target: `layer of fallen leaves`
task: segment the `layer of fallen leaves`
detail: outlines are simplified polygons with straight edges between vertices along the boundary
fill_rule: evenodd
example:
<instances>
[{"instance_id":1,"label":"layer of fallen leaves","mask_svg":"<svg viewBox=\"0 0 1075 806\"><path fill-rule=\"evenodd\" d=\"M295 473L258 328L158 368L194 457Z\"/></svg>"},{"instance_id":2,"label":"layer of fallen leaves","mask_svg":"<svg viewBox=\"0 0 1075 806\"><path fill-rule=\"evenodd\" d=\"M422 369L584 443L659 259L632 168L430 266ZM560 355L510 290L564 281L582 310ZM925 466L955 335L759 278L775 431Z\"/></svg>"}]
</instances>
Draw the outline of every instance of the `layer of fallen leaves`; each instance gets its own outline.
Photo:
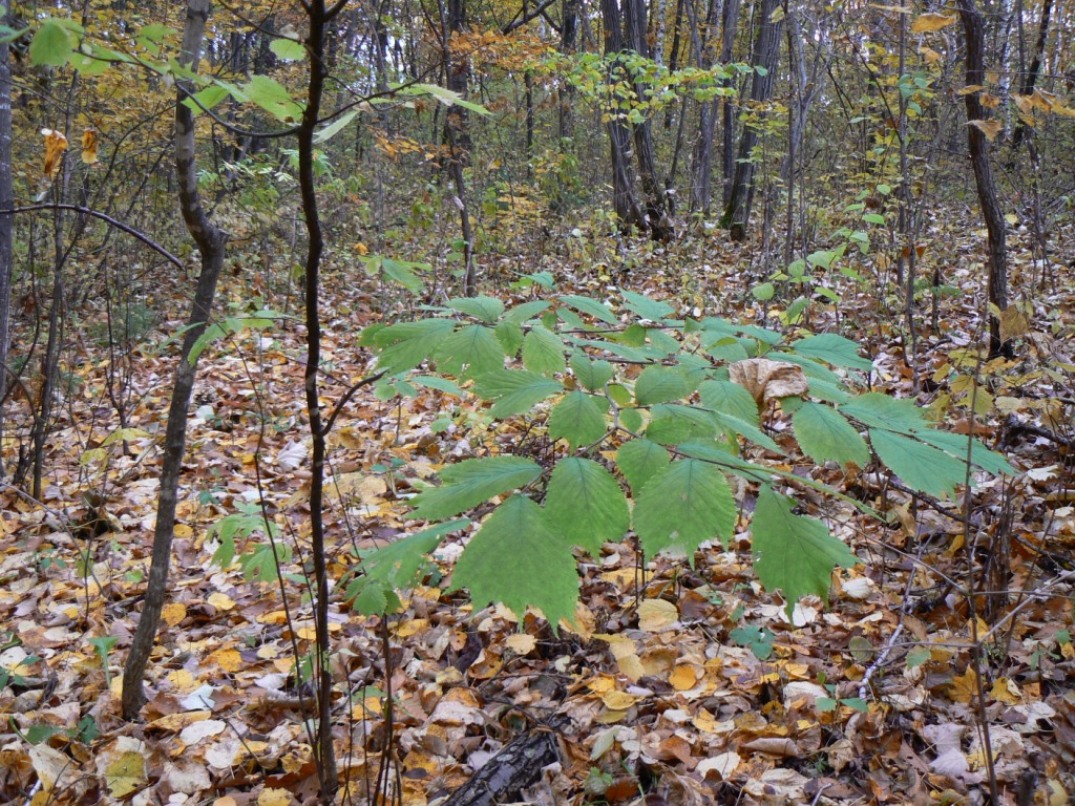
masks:
<instances>
[{"instance_id":1,"label":"layer of fallen leaves","mask_svg":"<svg viewBox=\"0 0 1075 806\"><path fill-rule=\"evenodd\" d=\"M974 432L1007 453L1023 475L986 483L967 501L932 501L912 496L893 478L792 465L892 514L890 525L871 523L829 501L805 500L865 562L834 577L831 608L806 598L788 620L780 597L761 591L752 574L747 533L754 493L744 487L738 537L727 550L708 544L693 560L640 557L632 542L606 546L600 558L581 558L582 600L574 624L553 629L537 614L473 608L433 583L405 593L402 613L385 618L357 616L339 599L332 601L337 749L345 802L368 802L437 803L527 731L554 730L561 757L516 799L539 804L981 803L994 776L1004 803L1063 804L1075 796L1075 657L1072 595L1075 515L1071 459L1073 295L1029 288L1045 267L1015 260L1014 282L1036 302L1013 327L1018 359L967 364L967 348L982 342L980 241L973 239L927 257L954 267L944 281L966 291L943 305L936 330L923 320L914 357L906 353L897 297L877 299L843 278L821 278L845 296L839 308L817 305L808 325L857 338L876 361L875 384L902 396L917 396L958 432ZM168 605L150 669L144 722L126 725L118 716L122 663L141 606L158 489L156 475L173 353L136 355L126 432L105 402L106 365L91 354L50 444L47 488L40 502L6 487L0 524L0 799L15 803L303 803L316 797L316 777L308 721L314 712L308 678L313 635L308 588L307 450L302 382L302 330L289 325L206 352L192 414ZM339 579L358 562L356 553L407 533L403 516L413 481L492 445L537 457L554 449L542 434L489 423L455 399L428 391L411 400L352 399L331 436L329 523L332 574ZM544 258L563 290L600 295L614 283L673 300L685 311L774 323L782 309L749 296L762 257L700 235L664 248L635 244L628 275L612 261L575 268L570 254ZM219 519L251 504L266 509L294 554L277 583L262 563L212 565ZM325 406L370 369L352 334L370 320L368 301L343 282L329 282ZM435 557L440 574L449 575L462 543L449 539ZM268 539L256 531L239 537L240 552Z\"/></svg>"}]
</instances>

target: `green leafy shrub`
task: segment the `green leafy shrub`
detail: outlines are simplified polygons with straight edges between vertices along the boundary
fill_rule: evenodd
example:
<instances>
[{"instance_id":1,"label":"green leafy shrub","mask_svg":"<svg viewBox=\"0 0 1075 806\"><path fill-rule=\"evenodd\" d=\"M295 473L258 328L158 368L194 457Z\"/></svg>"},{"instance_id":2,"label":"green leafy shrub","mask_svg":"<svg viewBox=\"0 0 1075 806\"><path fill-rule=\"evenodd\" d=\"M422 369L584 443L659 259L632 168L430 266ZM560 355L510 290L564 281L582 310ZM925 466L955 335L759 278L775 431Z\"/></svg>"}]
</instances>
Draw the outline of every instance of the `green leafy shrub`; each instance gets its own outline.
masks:
<instances>
[{"instance_id":1,"label":"green leafy shrub","mask_svg":"<svg viewBox=\"0 0 1075 806\"><path fill-rule=\"evenodd\" d=\"M907 487L934 496L950 495L973 474L1012 472L1005 460L976 440L931 428L915 403L872 392L857 394L851 389L872 367L853 341L831 333L788 338L778 332L716 318L676 319L672 305L624 290L618 311L593 298L567 294L510 307L494 297L455 298L423 320L366 329L359 341L376 350L389 387L422 366L454 379L463 393L481 398L491 419L526 419L528 428L543 427L558 447L555 462L542 464L527 456L496 455L462 460L442 468L439 484L422 489L412 501L411 518L440 523L469 512L485 519L454 567L452 588L468 588L476 605L499 601L519 613L529 606L540 608L553 625L574 615L579 592L575 550L598 555L604 542L622 540L633 529L645 553L674 552L691 559L702 542L716 539L726 546L735 532L738 508L729 479L736 476L759 488L751 525L755 570L766 588L783 590L789 612L798 598L811 593L827 600L832 569L857 564L857 557L818 520L795 512L796 501L779 488L812 488L877 515L829 485L791 473L783 464L787 449L767 432L762 418L789 417L797 447L814 462L862 468L876 462L899 476ZM360 609L396 602L389 589L413 580L419 562L402 555L432 550L449 530L434 528L364 558L372 570L362 581Z\"/></svg>"}]
</instances>

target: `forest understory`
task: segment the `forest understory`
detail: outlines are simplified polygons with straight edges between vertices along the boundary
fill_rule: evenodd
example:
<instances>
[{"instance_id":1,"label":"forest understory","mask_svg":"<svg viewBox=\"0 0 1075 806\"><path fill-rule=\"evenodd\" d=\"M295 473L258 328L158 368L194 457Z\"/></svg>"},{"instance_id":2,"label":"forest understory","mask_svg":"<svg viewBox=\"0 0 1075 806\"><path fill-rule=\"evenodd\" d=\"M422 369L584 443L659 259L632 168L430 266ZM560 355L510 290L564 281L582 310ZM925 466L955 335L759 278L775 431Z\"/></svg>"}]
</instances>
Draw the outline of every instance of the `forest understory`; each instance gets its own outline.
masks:
<instances>
[{"instance_id":1,"label":"forest understory","mask_svg":"<svg viewBox=\"0 0 1075 806\"><path fill-rule=\"evenodd\" d=\"M862 564L834 571L828 605L809 595L788 614L779 592L763 591L751 567L749 526L758 490L740 483L735 533L727 546L707 541L693 557L645 556L633 537L579 557L580 602L574 619L553 627L537 612L473 606L464 595L443 590L470 530L443 539L426 574L390 615L360 615L338 587L331 601L334 736L343 802L598 804L980 804L1065 804L1075 798L1075 479L1072 474L1075 359L1072 231L1055 232L1050 260L1034 262L1026 229L1013 228L1011 284L1017 312L1004 323L1014 358L983 356L982 236L969 214L958 212L931 234L919 265L941 268L945 292L924 285L915 307L912 339L894 275L857 278L819 270L815 281L840 295L838 304L818 294L799 320L781 318L799 291L777 281L771 300L753 292L767 277L761 240L731 243L722 232L693 233L664 244L558 226L533 233L530 253L481 257L478 290L512 305L554 292L609 300L618 316L621 288L665 301L682 317L718 316L779 331L837 332L856 342L874 367L862 384L924 405L930 420L957 434L975 434L1017 470L940 499L915 492L882 468L819 466L796 450L775 405L762 417L765 432L789 453L767 457L792 474L825 482L885 514L887 522L872 521L846 502L804 493L798 511L821 518ZM78 330L49 437L40 499L8 484L0 492L0 780L0 801L23 804L148 803L280 804L316 802L318 782L308 720L312 719L308 440L303 396L304 328L292 317L215 342L201 356L175 533L173 578L149 672L143 723L119 719L122 664L141 605L158 490L159 447L187 278L146 277L154 303L173 314L145 325L125 353L102 359L91 328ZM560 450L539 418L524 430L441 388L415 385L403 395L363 387L349 399L330 433L325 514L331 576L341 580L364 553L415 531L405 508L419 486L449 462L504 453L546 462ZM327 412L377 365L356 335L372 323L407 319L418 300L330 258L325 267L322 403ZM234 251L220 308L236 315L266 307L294 315L299 294L263 270L271 254ZM279 528L273 541L243 518L265 511ZM3 446L11 469L27 433L16 431ZM30 382L8 403L9 417L34 394ZM490 777L467 796L452 793L480 773ZM450 296L447 283L424 300L439 305ZM221 563L220 546L230 539L234 556ZM85 321L106 313L91 300Z\"/></svg>"}]
</instances>

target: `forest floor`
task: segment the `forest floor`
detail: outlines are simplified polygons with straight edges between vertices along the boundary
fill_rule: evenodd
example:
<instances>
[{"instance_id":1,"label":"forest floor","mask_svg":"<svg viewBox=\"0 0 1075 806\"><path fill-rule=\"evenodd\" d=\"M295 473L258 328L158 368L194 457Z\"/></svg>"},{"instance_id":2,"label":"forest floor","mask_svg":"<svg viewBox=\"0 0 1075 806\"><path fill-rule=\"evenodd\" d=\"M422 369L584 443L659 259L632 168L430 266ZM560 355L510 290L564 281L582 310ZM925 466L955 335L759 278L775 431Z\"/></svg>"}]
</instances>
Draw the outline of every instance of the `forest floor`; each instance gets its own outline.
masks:
<instances>
[{"instance_id":1,"label":"forest floor","mask_svg":"<svg viewBox=\"0 0 1075 806\"><path fill-rule=\"evenodd\" d=\"M819 302L806 326L855 338L875 364L873 387L917 400L951 430L976 434L1019 469L1014 478L988 479L953 501L914 496L876 471L842 475L792 455L788 469L818 477L894 516L883 525L828 500L811 504L863 562L834 576L829 606L808 597L787 617L781 597L762 590L750 569L748 490L732 545L705 544L691 565L670 557L643 558L629 539L580 564L582 602L574 626L554 632L542 618L497 607L475 611L463 595L445 594L435 581L404 594L402 612L382 622L333 601L338 751L344 802L367 803L379 780L409 805L439 803L515 739L558 756L514 801L538 804L746 804L987 803L1056 805L1075 802L1075 425L1075 300L1068 248L1050 269L1057 289L1037 284L1042 269L1019 234L1013 241L1013 299L1030 300L1005 325L1015 340L1015 359L980 362L971 348L982 343L982 238L937 239L920 258L923 276L942 265L947 287L933 327L928 287L919 304L914 358L907 355L902 302L874 291L886 277L818 276L844 298L836 307ZM176 348L162 345L184 315L179 301L125 362L113 363L93 340L76 341L67 394L50 438L40 501L5 486L0 494L0 799L4 803L288 804L312 802L317 781L307 728L311 700L301 678L313 640L306 572L308 452L302 384L303 330L294 322L212 346L201 358L162 634L148 670L145 722L129 725L118 718L122 665L140 609L156 505L160 443ZM411 481L495 442L507 451L533 435L512 432L437 391L382 402L365 389L348 404L331 437L331 496L326 512L334 577L356 564L356 553L413 530L404 519ZM483 293L519 300L537 292L509 284L518 274L547 270L556 278L555 292L613 296L618 285L673 302L685 316L714 315L773 326L778 300L761 303L750 293L764 278L751 274L757 243L742 250L714 234L662 246L565 235L551 237L543 258L502 257L483 263ZM387 302L368 293L369 279L329 264L325 287L326 405L374 368L354 337ZM294 554L273 582L271 551L219 568L212 562L227 516L267 503ZM286 304L254 272L236 271L222 301L242 310L256 293L272 308ZM453 537L435 555L446 577L461 546ZM124 431L107 393L128 401ZM237 530L237 543L266 542Z\"/></svg>"}]
</instances>

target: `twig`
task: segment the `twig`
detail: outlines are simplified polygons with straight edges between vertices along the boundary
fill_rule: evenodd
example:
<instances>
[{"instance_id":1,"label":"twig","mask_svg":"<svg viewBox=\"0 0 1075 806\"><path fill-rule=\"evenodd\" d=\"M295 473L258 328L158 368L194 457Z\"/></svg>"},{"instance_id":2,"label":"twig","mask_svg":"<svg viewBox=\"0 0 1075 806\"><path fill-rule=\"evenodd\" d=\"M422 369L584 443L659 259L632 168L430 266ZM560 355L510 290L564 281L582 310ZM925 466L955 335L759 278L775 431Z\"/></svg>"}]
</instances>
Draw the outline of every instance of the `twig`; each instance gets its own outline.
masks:
<instances>
[{"instance_id":1,"label":"twig","mask_svg":"<svg viewBox=\"0 0 1075 806\"><path fill-rule=\"evenodd\" d=\"M9 214L46 210L69 210L100 219L114 227L132 236L160 254L180 269L183 265L182 261L147 235L121 222L105 213L79 205L63 203L47 203L13 208L4 212Z\"/></svg>"}]
</instances>

